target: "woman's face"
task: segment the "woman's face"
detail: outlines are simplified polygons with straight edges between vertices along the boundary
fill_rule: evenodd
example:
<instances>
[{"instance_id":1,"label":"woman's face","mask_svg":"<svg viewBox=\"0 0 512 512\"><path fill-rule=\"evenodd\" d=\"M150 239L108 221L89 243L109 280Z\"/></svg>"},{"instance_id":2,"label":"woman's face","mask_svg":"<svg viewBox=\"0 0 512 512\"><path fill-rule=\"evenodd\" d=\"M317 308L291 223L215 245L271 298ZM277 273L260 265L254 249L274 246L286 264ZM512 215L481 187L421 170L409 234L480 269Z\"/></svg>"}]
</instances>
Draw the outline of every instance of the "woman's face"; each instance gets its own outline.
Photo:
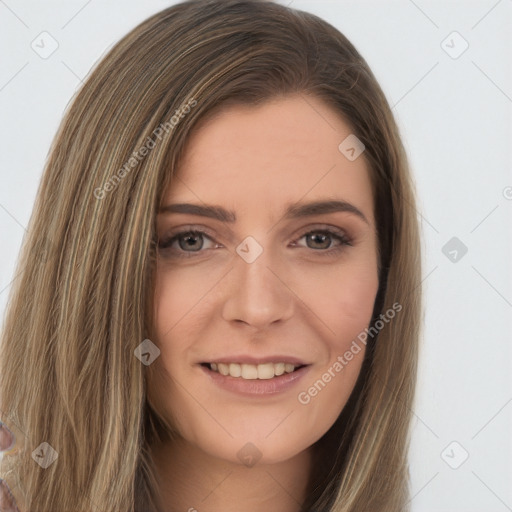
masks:
<instances>
[{"instance_id":1,"label":"woman's face","mask_svg":"<svg viewBox=\"0 0 512 512\"><path fill-rule=\"evenodd\" d=\"M277 462L291 458L312 445L331 427L343 408L355 384L364 355L364 345L357 353L352 342L369 324L378 287L376 233L369 171L363 155L355 159L351 150L337 148L351 133L350 127L319 99L292 94L257 107L239 106L227 108L198 129L190 139L177 177L165 194L157 222L160 245L157 261L155 323L159 356L148 368L150 402L175 426L186 441L210 455L238 463ZM334 209L307 205L336 201Z\"/></svg>"}]
</instances>

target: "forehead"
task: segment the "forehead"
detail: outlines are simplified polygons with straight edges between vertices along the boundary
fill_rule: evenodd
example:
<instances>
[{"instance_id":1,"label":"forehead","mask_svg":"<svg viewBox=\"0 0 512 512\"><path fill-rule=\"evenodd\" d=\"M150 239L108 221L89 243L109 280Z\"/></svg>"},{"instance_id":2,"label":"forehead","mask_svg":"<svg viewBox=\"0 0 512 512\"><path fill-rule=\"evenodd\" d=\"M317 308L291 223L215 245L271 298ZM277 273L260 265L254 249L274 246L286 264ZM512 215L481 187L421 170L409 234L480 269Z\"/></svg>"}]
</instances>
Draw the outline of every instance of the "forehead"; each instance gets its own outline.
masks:
<instances>
[{"instance_id":1,"label":"forehead","mask_svg":"<svg viewBox=\"0 0 512 512\"><path fill-rule=\"evenodd\" d=\"M274 210L277 216L280 206L300 201L312 201L318 199L339 199L355 203L371 218L373 213L371 184L368 166L363 155L351 161L340 151L339 144L352 134L351 127L335 112L319 99L299 94L272 100L258 107L238 105L222 110L192 133L177 173L179 179L174 181L165 194L164 203L189 201L228 205L235 209L250 211Z\"/></svg>"}]
</instances>

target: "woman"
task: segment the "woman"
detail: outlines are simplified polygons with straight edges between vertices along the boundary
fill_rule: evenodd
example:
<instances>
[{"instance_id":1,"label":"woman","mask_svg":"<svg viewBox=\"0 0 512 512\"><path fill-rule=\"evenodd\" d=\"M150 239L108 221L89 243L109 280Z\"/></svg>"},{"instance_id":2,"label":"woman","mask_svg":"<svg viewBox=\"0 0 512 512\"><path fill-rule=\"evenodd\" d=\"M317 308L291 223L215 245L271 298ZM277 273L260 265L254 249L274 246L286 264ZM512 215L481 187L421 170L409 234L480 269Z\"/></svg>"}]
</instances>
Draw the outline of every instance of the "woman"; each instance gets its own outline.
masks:
<instances>
[{"instance_id":1,"label":"woman","mask_svg":"<svg viewBox=\"0 0 512 512\"><path fill-rule=\"evenodd\" d=\"M4 456L1 475L21 510L179 511L254 510L343 512L408 510L407 444L416 372L420 316L420 254L414 195L405 154L391 110L369 67L348 40L328 23L310 14L260 0L194 0L172 6L146 20L122 39L95 68L68 110L53 143L20 260L21 277L13 284L2 336L1 419L15 434L15 448Z\"/></svg>"}]
</instances>

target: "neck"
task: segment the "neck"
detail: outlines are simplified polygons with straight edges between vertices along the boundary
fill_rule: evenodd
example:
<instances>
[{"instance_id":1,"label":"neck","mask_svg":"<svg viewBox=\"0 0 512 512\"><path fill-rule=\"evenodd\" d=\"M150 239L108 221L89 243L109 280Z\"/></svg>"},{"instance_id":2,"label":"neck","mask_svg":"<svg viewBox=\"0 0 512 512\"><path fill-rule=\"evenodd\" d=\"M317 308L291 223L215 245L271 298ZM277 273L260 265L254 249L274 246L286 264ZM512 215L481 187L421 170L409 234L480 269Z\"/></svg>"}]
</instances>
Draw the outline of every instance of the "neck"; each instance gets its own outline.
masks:
<instances>
[{"instance_id":1,"label":"neck","mask_svg":"<svg viewBox=\"0 0 512 512\"><path fill-rule=\"evenodd\" d=\"M311 448L285 461L271 464L257 464L251 467L215 457L190 444L182 438L153 446L152 453L160 488L160 512L235 512L242 509L246 512L300 512L305 501L311 467Z\"/></svg>"}]
</instances>

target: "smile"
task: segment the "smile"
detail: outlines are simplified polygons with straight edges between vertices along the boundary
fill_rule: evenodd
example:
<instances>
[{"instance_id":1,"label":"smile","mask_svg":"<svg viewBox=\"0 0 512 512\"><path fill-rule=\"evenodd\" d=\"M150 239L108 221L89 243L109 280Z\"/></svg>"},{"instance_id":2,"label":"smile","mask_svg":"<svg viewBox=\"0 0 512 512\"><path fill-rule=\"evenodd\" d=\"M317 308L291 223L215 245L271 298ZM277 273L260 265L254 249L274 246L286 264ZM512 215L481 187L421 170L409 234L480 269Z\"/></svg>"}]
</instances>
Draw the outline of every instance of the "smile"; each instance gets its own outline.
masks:
<instances>
[{"instance_id":1,"label":"smile","mask_svg":"<svg viewBox=\"0 0 512 512\"><path fill-rule=\"evenodd\" d=\"M199 365L205 375L215 386L245 397L263 397L276 396L297 386L307 373L311 372L312 364L304 364L279 362L275 363L267 361L259 364L243 363L204 363Z\"/></svg>"},{"instance_id":2,"label":"smile","mask_svg":"<svg viewBox=\"0 0 512 512\"><path fill-rule=\"evenodd\" d=\"M249 380L266 380L286 374L291 373L305 365L296 365L291 363L279 362L277 363L249 364L243 363L206 363L202 366L205 366L214 372L219 373L224 376L229 376Z\"/></svg>"}]
</instances>

